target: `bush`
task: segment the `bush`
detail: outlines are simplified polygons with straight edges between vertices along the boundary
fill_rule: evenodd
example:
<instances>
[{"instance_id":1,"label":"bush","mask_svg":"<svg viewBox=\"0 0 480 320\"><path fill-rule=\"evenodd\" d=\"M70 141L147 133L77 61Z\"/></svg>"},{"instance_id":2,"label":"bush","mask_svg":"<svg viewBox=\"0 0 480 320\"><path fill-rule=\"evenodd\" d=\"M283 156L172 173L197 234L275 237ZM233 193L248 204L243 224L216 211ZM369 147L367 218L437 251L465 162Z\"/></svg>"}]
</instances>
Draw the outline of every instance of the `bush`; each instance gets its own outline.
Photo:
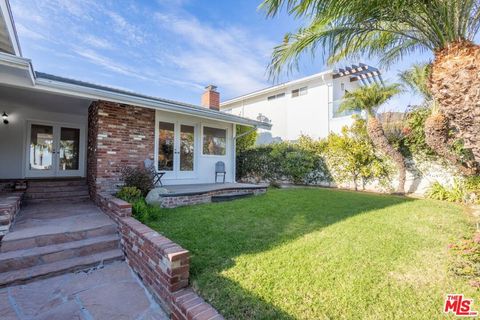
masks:
<instances>
[{"instance_id":1,"label":"bush","mask_svg":"<svg viewBox=\"0 0 480 320\"><path fill-rule=\"evenodd\" d=\"M154 188L153 181L153 175L151 171L144 168L138 167L125 167L122 171L122 179L126 187L135 187L140 190L142 195L146 196L150 190Z\"/></svg>"},{"instance_id":2,"label":"bush","mask_svg":"<svg viewBox=\"0 0 480 320\"><path fill-rule=\"evenodd\" d=\"M142 197L142 192L136 187L129 187L125 186L121 188L119 192L117 192L116 197L131 203L135 202L137 200Z\"/></svg>"},{"instance_id":3,"label":"bush","mask_svg":"<svg viewBox=\"0 0 480 320\"><path fill-rule=\"evenodd\" d=\"M262 146L248 149L237 156L237 179L254 179L257 181L268 181L272 183L276 183L283 180L291 181L297 184L313 183L321 179L328 179L329 175L325 173L326 169L323 165L323 159L313 151L304 149L297 144L283 142L266 146Z\"/></svg>"},{"instance_id":4,"label":"bush","mask_svg":"<svg viewBox=\"0 0 480 320\"><path fill-rule=\"evenodd\" d=\"M353 182L356 191L360 184L363 190L367 184L374 180L378 180L382 186L386 186L390 183L391 166L385 159L376 154L375 149L367 134L366 127L366 120L359 119L350 127L344 127L341 134L331 134L326 138L325 157L331 174L337 183Z\"/></svg>"},{"instance_id":5,"label":"bush","mask_svg":"<svg viewBox=\"0 0 480 320\"><path fill-rule=\"evenodd\" d=\"M480 176L475 176L464 179L455 179L453 186L449 188L442 185L438 182L433 183L427 192L426 196L431 199L447 201L451 202L466 203L480 203Z\"/></svg>"}]
</instances>

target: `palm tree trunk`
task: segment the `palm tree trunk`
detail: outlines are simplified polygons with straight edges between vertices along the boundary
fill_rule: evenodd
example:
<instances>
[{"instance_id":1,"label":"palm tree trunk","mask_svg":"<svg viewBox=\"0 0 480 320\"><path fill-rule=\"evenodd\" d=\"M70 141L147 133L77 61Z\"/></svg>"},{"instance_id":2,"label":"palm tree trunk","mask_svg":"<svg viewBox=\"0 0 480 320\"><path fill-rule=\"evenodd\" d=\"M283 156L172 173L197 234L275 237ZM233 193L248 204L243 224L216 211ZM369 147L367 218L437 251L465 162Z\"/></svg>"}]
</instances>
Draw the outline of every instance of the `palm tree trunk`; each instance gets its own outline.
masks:
<instances>
[{"instance_id":1,"label":"palm tree trunk","mask_svg":"<svg viewBox=\"0 0 480 320\"><path fill-rule=\"evenodd\" d=\"M438 155L444 158L449 162L455 165L456 168L464 175L471 175L475 173L475 168L470 168L463 164L457 155L451 151L451 146L449 140L449 126L447 118L442 114L437 112L428 117L425 122L425 141Z\"/></svg>"},{"instance_id":2,"label":"palm tree trunk","mask_svg":"<svg viewBox=\"0 0 480 320\"><path fill-rule=\"evenodd\" d=\"M474 44L468 41L463 41L452 44L446 48L436 52L430 79L430 89L440 108L440 112L446 117L450 125L455 128L458 134L457 138L462 139L466 149L471 149L477 164L480 164L480 50L480 46Z\"/></svg>"},{"instance_id":3,"label":"palm tree trunk","mask_svg":"<svg viewBox=\"0 0 480 320\"><path fill-rule=\"evenodd\" d=\"M399 173L399 180L397 189L397 193L405 193L406 170L406 166L405 161L403 156L400 152L390 145L389 141L386 137L382 126L380 122L375 117L369 116L367 124L367 131L369 136L373 143L373 145L383 152L388 156L392 158L396 165Z\"/></svg>"}]
</instances>

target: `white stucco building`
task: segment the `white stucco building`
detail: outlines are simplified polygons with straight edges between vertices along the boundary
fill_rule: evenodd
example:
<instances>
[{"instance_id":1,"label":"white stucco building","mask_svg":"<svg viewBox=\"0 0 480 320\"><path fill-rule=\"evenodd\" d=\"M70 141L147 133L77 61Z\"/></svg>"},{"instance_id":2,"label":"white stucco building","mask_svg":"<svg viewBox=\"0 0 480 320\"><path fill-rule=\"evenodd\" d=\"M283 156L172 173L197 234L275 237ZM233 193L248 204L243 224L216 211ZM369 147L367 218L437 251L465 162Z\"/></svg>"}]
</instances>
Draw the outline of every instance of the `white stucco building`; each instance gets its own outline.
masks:
<instances>
[{"instance_id":1,"label":"white stucco building","mask_svg":"<svg viewBox=\"0 0 480 320\"><path fill-rule=\"evenodd\" d=\"M374 82L382 81L379 70L373 67L364 64L360 64L337 70L329 70L247 94L221 103L220 107L221 111L229 112L236 115L257 120L268 118L273 125L271 131L261 131L257 143L261 144L279 141L295 141L303 134L316 138L324 138L331 132L339 132L343 126L352 124L352 112L337 112L346 91L351 91L362 85Z\"/></svg>"}]
</instances>

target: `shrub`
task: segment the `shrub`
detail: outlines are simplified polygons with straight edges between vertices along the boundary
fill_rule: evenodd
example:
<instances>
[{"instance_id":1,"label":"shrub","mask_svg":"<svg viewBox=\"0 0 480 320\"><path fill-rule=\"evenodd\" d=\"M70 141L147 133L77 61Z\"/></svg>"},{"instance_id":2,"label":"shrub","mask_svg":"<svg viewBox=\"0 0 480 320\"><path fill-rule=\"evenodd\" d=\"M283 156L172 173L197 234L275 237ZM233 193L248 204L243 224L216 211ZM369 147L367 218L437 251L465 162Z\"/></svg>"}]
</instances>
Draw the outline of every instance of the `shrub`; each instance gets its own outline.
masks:
<instances>
[{"instance_id":1,"label":"shrub","mask_svg":"<svg viewBox=\"0 0 480 320\"><path fill-rule=\"evenodd\" d=\"M124 186L117 192L116 197L131 203L135 202L137 200L142 197L142 192L136 187L132 187Z\"/></svg>"},{"instance_id":2,"label":"shrub","mask_svg":"<svg viewBox=\"0 0 480 320\"><path fill-rule=\"evenodd\" d=\"M325 157L331 174L336 183L340 183L353 182L356 191L360 184L363 190L367 184L374 180L378 180L383 187L389 184L389 178L391 171L391 167L389 163L375 153L375 148L368 137L365 120L358 119L351 127L344 127L341 134L330 134L326 140Z\"/></svg>"},{"instance_id":3,"label":"shrub","mask_svg":"<svg viewBox=\"0 0 480 320\"><path fill-rule=\"evenodd\" d=\"M321 179L328 179L328 175L324 173L323 159L313 151L301 148L298 144L282 142L265 146L260 146L255 148L251 148L238 155L237 160L237 179L254 179L258 181L267 181L274 183L283 180L288 180L298 184L309 183L313 183Z\"/></svg>"},{"instance_id":4,"label":"shrub","mask_svg":"<svg viewBox=\"0 0 480 320\"><path fill-rule=\"evenodd\" d=\"M150 190L154 188L153 181L153 175L151 171L141 167L125 167L122 171L122 180L124 181L124 185L128 187L135 187L140 190L143 196L146 196Z\"/></svg>"},{"instance_id":5,"label":"shrub","mask_svg":"<svg viewBox=\"0 0 480 320\"><path fill-rule=\"evenodd\" d=\"M475 176L464 179L455 179L453 186L449 188L442 185L438 182L433 183L425 195L429 198L437 200L442 200L452 202L477 203L480 203L480 176Z\"/></svg>"}]
</instances>

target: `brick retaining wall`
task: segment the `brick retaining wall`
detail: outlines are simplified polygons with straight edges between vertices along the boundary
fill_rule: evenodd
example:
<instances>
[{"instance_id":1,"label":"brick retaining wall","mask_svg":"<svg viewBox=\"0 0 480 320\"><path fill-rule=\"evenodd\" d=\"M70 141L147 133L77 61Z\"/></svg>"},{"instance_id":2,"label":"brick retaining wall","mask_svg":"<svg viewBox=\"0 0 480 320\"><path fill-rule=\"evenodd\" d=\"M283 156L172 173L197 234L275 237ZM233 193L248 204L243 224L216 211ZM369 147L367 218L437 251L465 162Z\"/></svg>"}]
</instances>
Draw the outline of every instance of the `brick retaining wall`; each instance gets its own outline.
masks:
<instances>
[{"instance_id":1,"label":"brick retaining wall","mask_svg":"<svg viewBox=\"0 0 480 320\"><path fill-rule=\"evenodd\" d=\"M18 191L13 193L4 193L0 194L0 243L4 236L8 233L12 223L16 215L20 209L21 201L23 196L23 192L19 193Z\"/></svg>"},{"instance_id":2,"label":"brick retaining wall","mask_svg":"<svg viewBox=\"0 0 480 320\"><path fill-rule=\"evenodd\" d=\"M217 190L204 193L195 194L187 195L162 195L161 200L161 208L173 208L181 206L193 205L198 204L207 203L211 202L212 196L230 194L244 194L253 193L254 195L258 195L266 193L266 187L264 188L253 188L249 189L243 188L239 189Z\"/></svg>"},{"instance_id":3,"label":"brick retaining wall","mask_svg":"<svg viewBox=\"0 0 480 320\"><path fill-rule=\"evenodd\" d=\"M223 318L215 309L201 298L188 286L189 274L189 263L190 255L188 251L132 217L132 209L130 204L126 202L107 194L97 194L96 201L100 208L108 215L117 222L121 236L122 247L126 256L127 262L142 280L145 285L171 315L171 319L180 320L195 319L218 320Z\"/></svg>"}]
</instances>

